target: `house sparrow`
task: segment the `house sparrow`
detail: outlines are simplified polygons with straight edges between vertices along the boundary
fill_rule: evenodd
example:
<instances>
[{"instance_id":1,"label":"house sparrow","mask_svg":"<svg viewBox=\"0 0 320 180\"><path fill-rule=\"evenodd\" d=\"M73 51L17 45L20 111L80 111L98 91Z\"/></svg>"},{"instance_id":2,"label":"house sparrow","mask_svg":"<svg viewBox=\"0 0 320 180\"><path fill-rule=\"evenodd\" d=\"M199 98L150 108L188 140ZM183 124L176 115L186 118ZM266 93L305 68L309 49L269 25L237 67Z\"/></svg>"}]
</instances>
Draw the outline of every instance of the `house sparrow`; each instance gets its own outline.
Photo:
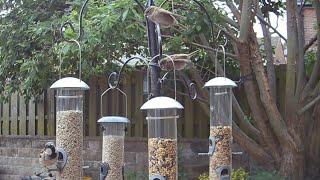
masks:
<instances>
[{"instance_id":1,"label":"house sparrow","mask_svg":"<svg viewBox=\"0 0 320 180\"><path fill-rule=\"evenodd\" d=\"M52 142L48 142L47 144L46 142L44 149L40 151L39 160L40 164L47 168L50 166L55 165L58 159L58 154L54 145Z\"/></svg>"},{"instance_id":2,"label":"house sparrow","mask_svg":"<svg viewBox=\"0 0 320 180\"><path fill-rule=\"evenodd\" d=\"M165 57L158 63L160 63L160 67L165 70L169 70L168 71L173 69L173 65L171 59L174 61L175 70L182 70L189 64L191 64L191 60L190 58L194 56L198 51L196 51L189 54L175 54L168 56L170 57Z\"/></svg>"},{"instance_id":3,"label":"house sparrow","mask_svg":"<svg viewBox=\"0 0 320 180\"><path fill-rule=\"evenodd\" d=\"M149 6L145 11L145 16L150 20L155 23L160 25L161 27L168 28L178 23L179 22L175 19L183 16L178 15L166 10L159 7L153 6Z\"/></svg>"}]
</instances>

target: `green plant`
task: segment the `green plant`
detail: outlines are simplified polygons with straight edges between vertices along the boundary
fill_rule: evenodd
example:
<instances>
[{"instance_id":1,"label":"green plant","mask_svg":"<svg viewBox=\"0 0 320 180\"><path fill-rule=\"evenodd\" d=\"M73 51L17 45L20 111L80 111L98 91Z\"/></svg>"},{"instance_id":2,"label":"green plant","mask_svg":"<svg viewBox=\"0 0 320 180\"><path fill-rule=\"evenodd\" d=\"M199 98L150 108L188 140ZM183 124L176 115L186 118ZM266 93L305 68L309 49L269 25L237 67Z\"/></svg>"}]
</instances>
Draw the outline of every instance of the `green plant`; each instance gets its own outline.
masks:
<instances>
[{"instance_id":1,"label":"green plant","mask_svg":"<svg viewBox=\"0 0 320 180\"><path fill-rule=\"evenodd\" d=\"M274 179L279 180L284 180L285 178L279 175L281 174L277 173L279 172L273 171L272 172L259 169L260 170L255 170L252 174L251 176L250 174L249 180L276 180Z\"/></svg>"},{"instance_id":2,"label":"green plant","mask_svg":"<svg viewBox=\"0 0 320 180\"><path fill-rule=\"evenodd\" d=\"M208 173L202 173L204 174L200 174L200 177L199 175L198 180L209 180L209 176Z\"/></svg>"},{"instance_id":3,"label":"green plant","mask_svg":"<svg viewBox=\"0 0 320 180\"><path fill-rule=\"evenodd\" d=\"M244 170L243 168L240 168L236 170L233 170L232 175L232 180L246 180L248 177L249 173Z\"/></svg>"},{"instance_id":4,"label":"green plant","mask_svg":"<svg viewBox=\"0 0 320 180\"><path fill-rule=\"evenodd\" d=\"M244 180L248 179L249 173L244 170L243 168L240 168L236 170L233 170L232 175L232 180ZM208 173L205 173L201 174L198 178L198 180L209 180L209 175Z\"/></svg>"}]
</instances>

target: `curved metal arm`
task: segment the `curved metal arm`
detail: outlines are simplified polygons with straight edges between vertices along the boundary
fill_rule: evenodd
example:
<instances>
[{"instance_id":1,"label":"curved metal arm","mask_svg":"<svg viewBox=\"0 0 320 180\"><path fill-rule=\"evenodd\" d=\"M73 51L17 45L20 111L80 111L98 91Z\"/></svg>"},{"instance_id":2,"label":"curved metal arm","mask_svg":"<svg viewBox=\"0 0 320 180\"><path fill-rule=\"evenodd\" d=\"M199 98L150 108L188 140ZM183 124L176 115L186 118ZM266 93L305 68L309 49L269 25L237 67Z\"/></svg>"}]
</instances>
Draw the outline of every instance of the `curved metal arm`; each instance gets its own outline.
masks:
<instances>
[{"instance_id":1,"label":"curved metal arm","mask_svg":"<svg viewBox=\"0 0 320 180\"><path fill-rule=\"evenodd\" d=\"M79 60L79 78L81 81L82 67L82 54L81 56L82 52L81 54L82 51L80 43L76 40L72 39L67 42L72 42L77 44L78 46L79 54L78 52ZM62 51L61 49L59 56L59 79L61 79L61 72L63 59L62 56ZM62 50L63 48L66 44L65 43L62 47Z\"/></svg>"},{"instance_id":2,"label":"curved metal arm","mask_svg":"<svg viewBox=\"0 0 320 180\"><path fill-rule=\"evenodd\" d=\"M77 41L81 41L84 33L83 26L83 20L84 10L87 5L89 1L90 0L85 0L85 1L82 6L80 12L78 20L79 22L79 26L78 37L76 39ZM69 42L72 40L68 40L64 37L63 28L66 27L68 24L72 29L74 33L75 31L75 29L71 22L66 22L64 23L63 23L60 29L62 39L65 41Z\"/></svg>"},{"instance_id":3,"label":"curved metal arm","mask_svg":"<svg viewBox=\"0 0 320 180\"><path fill-rule=\"evenodd\" d=\"M131 60L137 59L143 61L144 63L147 67L147 77L149 76L149 62L144 58L136 56L135 56L133 57L132 57L126 60L124 64L122 66L119 72L119 77L118 75L117 83L114 88L117 88L119 86L120 82L121 75L124 68ZM147 89L148 95L149 93L149 78L147 78Z\"/></svg>"}]
</instances>

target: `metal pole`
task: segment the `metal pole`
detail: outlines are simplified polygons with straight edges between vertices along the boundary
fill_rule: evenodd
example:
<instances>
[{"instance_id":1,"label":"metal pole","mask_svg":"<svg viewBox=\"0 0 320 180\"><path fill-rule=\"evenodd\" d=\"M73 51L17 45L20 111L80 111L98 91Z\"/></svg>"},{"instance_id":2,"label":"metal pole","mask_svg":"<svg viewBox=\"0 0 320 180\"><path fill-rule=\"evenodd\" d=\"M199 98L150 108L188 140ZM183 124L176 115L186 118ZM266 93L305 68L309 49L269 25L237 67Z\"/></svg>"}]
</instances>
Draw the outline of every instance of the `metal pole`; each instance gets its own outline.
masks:
<instances>
[{"instance_id":1,"label":"metal pole","mask_svg":"<svg viewBox=\"0 0 320 180\"><path fill-rule=\"evenodd\" d=\"M148 43L149 51L150 55L152 58L158 55L159 51L157 35L156 30L156 25L151 21L146 18L148 38ZM150 86L151 84L150 90L151 88L151 97L156 97L160 95L160 88L161 90L160 83L158 83L158 82L160 75L160 68L154 65L157 64L158 64L158 62L159 58L154 58L153 62L152 62L150 67L151 81ZM147 8L154 5L154 0L148 0L146 5L146 9Z\"/></svg>"}]
</instances>

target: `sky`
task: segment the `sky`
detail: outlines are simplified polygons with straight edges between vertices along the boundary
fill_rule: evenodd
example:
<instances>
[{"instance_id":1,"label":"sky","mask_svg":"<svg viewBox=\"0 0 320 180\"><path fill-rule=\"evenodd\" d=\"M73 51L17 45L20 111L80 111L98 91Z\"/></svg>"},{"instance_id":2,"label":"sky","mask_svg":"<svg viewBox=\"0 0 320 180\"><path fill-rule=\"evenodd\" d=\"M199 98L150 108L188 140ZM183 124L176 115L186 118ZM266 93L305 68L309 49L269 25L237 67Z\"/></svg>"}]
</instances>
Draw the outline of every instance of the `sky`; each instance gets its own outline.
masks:
<instances>
[{"instance_id":1,"label":"sky","mask_svg":"<svg viewBox=\"0 0 320 180\"><path fill-rule=\"evenodd\" d=\"M283 15L283 17L279 16L278 20L278 24L277 21L277 16L272 13L271 15L270 13L270 20L272 27L276 28L285 38L287 36L286 23L286 14ZM258 37L263 37L263 36L260 23L261 22L257 21L256 22L254 25L254 29L257 34ZM278 36L277 34L273 34L272 36ZM271 31L272 33L272 30Z\"/></svg>"}]
</instances>

